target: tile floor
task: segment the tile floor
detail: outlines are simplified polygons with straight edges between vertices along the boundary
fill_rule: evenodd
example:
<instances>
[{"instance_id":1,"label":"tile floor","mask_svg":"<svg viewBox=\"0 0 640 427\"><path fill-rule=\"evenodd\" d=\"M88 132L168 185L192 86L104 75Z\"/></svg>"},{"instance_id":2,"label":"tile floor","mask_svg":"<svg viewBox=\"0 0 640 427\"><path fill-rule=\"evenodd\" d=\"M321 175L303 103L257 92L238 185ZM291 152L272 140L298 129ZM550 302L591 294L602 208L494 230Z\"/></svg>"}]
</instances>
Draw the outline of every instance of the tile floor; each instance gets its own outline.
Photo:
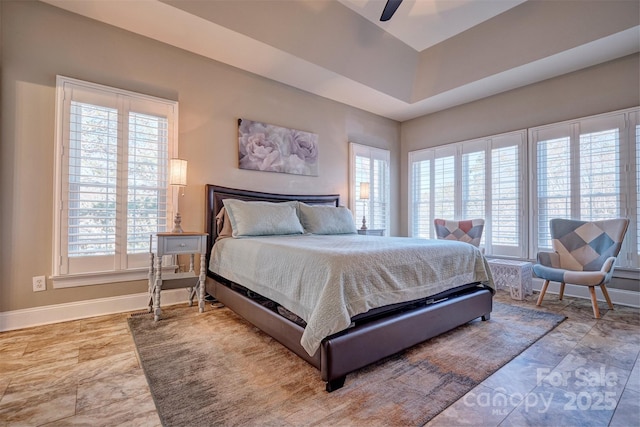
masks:
<instances>
[{"instance_id":1,"label":"tile floor","mask_svg":"<svg viewBox=\"0 0 640 427\"><path fill-rule=\"evenodd\" d=\"M0 333L0 426L115 426L119 425L140 426L161 426L143 371L137 358L133 341L128 329L127 320L128 314L117 314Z\"/></svg>"},{"instance_id":2,"label":"tile floor","mask_svg":"<svg viewBox=\"0 0 640 427\"><path fill-rule=\"evenodd\" d=\"M440 414L430 421L428 427L441 426L614 426L627 427L640 425L640 309L618 306L613 311L606 309L606 303L600 303L601 320L593 319L591 301L566 297L562 302L557 299L557 295L547 294L541 308L568 316L565 321ZM513 301L507 292L500 290L496 295L497 301L534 308L538 293L528 297L526 301Z\"/></svg>"},{"instance_id":3,"label":"tile floor","mask_svg":"<svg viewBox=\"0 0 640 427\"><path fill-rule=\"evenodd\" d=\"M541 309L565 314L568 318L563 323L432 420L428 426L454 426L463 425L486 426L625 426L640 425L640 310L619 306L613 311L601 308L602 320L593 319L590 301L567 298L559 302L556 295L547 295ZM159 426L160 422L126 323L127 314L118 314L0 333L0 426L118 426ZM507 291L498 291L496 301L533 307L537 296L529 296L526 301L512 301Z\"/></svg>"}]
</instances>

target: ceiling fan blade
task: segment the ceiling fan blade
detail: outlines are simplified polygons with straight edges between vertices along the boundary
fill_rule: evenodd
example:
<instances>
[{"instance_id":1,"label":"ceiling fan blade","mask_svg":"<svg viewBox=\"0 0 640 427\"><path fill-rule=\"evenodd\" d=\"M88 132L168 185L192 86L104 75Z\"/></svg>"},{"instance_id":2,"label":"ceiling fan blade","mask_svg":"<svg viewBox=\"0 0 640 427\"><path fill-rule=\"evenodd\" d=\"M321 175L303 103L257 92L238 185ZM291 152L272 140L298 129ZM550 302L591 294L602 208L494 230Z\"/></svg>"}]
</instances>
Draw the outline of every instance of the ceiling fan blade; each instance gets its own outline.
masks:
<instances>
[{"instance_id":1,"label":"ceiling fan blade","mask_svg":"<svg viewBox=\"0 0 640 427\"><path fill-rule=\"evenodd\" d=\"M399 6L402 2L402 0L387 0L387 2L384 8L381 16L380 21L388 21L393 15L396 11Z\"/></svg>"}]
</instances>

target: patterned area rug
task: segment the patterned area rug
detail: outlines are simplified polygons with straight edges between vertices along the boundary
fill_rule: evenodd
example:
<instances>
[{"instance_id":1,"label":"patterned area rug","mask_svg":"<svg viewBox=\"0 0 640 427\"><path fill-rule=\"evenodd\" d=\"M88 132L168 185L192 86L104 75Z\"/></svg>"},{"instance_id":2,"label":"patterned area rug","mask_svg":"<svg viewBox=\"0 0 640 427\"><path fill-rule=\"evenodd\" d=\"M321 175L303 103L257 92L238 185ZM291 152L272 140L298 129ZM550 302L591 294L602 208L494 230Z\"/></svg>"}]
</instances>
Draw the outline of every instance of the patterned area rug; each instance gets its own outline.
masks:
<instances>
[{"instance_id":1,"label":"patterned area rug","mask_svg":"<svg viewBox=\"0 0 640 427\"><path fill-rule=\"evenodd\" d=\"M226 308L216 309L210 307L201 315L193 307L173 306L163 310L163 320L154 323L152 315L131 316L129 325L161 419L165 426L258 425L298 426L311 425L388 426L392 425L417 426L424 424L564 320L564 316L494 302L494 310L489 322L476 320L347 376L344 387L332 393L327 393L316 369Z\"/></svg>"}]
</instances>

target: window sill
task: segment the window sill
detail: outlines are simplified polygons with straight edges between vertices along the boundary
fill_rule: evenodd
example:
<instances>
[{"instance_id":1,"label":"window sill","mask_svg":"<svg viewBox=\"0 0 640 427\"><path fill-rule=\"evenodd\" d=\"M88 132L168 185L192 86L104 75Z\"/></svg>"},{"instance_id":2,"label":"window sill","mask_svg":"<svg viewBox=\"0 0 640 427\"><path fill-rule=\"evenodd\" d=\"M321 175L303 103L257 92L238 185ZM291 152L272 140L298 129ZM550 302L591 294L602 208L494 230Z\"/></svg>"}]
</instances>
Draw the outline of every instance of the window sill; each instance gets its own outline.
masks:
<instances>
[{"instance_id":1,"label":"window sill","mask_svg":"<svg viewBox=\"0 0 640 427\"><path fill-rule=\"evenodd\" d=\"M634 280L638 280L640 273L640 268L624 267L615 267L612 277L617 278ZM516 257L509 257L501 256L487 255L486 258L489 259L504 259L516 261L527 261L535 264L538 262L534 259L524 259Z\"/></svg>"},{"instance_id":2,"label":"window sill","mask_svg":"<svg viewBox=\"0 0 640 427\"><path fill-rule=\"evenodd\" d=\"M640 275L640 269L636 269L627 267L616 267L613 273L613 277L617 278L621 278L633 280L638 280Z\"/></svg>"},{"instance_id":3,"label":"window sill","mask_svg":"<svg viewBox=\"0 0 640 427\"><path fill-rule=\"evenodd\" d=\"M149 268L137 268L123 271L99 272L49 277L52 281L54 289L58 289L114 283L131 281L148 280ZM168 272L176 270L177 266L164 266L161 270Z\"/></svg>"}]
</instances>

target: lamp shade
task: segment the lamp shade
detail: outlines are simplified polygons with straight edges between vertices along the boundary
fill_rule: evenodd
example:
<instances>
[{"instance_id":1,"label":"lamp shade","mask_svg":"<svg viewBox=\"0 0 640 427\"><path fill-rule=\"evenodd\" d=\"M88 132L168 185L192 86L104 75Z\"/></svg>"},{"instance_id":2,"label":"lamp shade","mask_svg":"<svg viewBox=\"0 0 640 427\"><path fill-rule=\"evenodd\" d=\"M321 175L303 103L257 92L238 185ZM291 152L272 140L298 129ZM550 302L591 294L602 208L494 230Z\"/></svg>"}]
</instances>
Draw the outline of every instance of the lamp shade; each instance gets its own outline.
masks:
<instances>
[{"instance_id":1,"label":"lamp shade","mask_svg":"<svg viewBox=\"0 0 640 427\"><path fill-rule=\"evenodd\" d=\"M367 200L369 199L370 185L368 182L361 182L360 185L360 197L358 197L362 200Z\"/></svg>"},{"instance_id":2,"label":"lamp shade","mask_svg":"<svg viewBox=\"0 0 640 427\"><path fill-rule=\"evenodd\" d=\"M187 162L186 160L174 158L175 159L170 159L170 177L169 181L170 185L185 186L187 185Z\"/></svg>"}]
</instances>

